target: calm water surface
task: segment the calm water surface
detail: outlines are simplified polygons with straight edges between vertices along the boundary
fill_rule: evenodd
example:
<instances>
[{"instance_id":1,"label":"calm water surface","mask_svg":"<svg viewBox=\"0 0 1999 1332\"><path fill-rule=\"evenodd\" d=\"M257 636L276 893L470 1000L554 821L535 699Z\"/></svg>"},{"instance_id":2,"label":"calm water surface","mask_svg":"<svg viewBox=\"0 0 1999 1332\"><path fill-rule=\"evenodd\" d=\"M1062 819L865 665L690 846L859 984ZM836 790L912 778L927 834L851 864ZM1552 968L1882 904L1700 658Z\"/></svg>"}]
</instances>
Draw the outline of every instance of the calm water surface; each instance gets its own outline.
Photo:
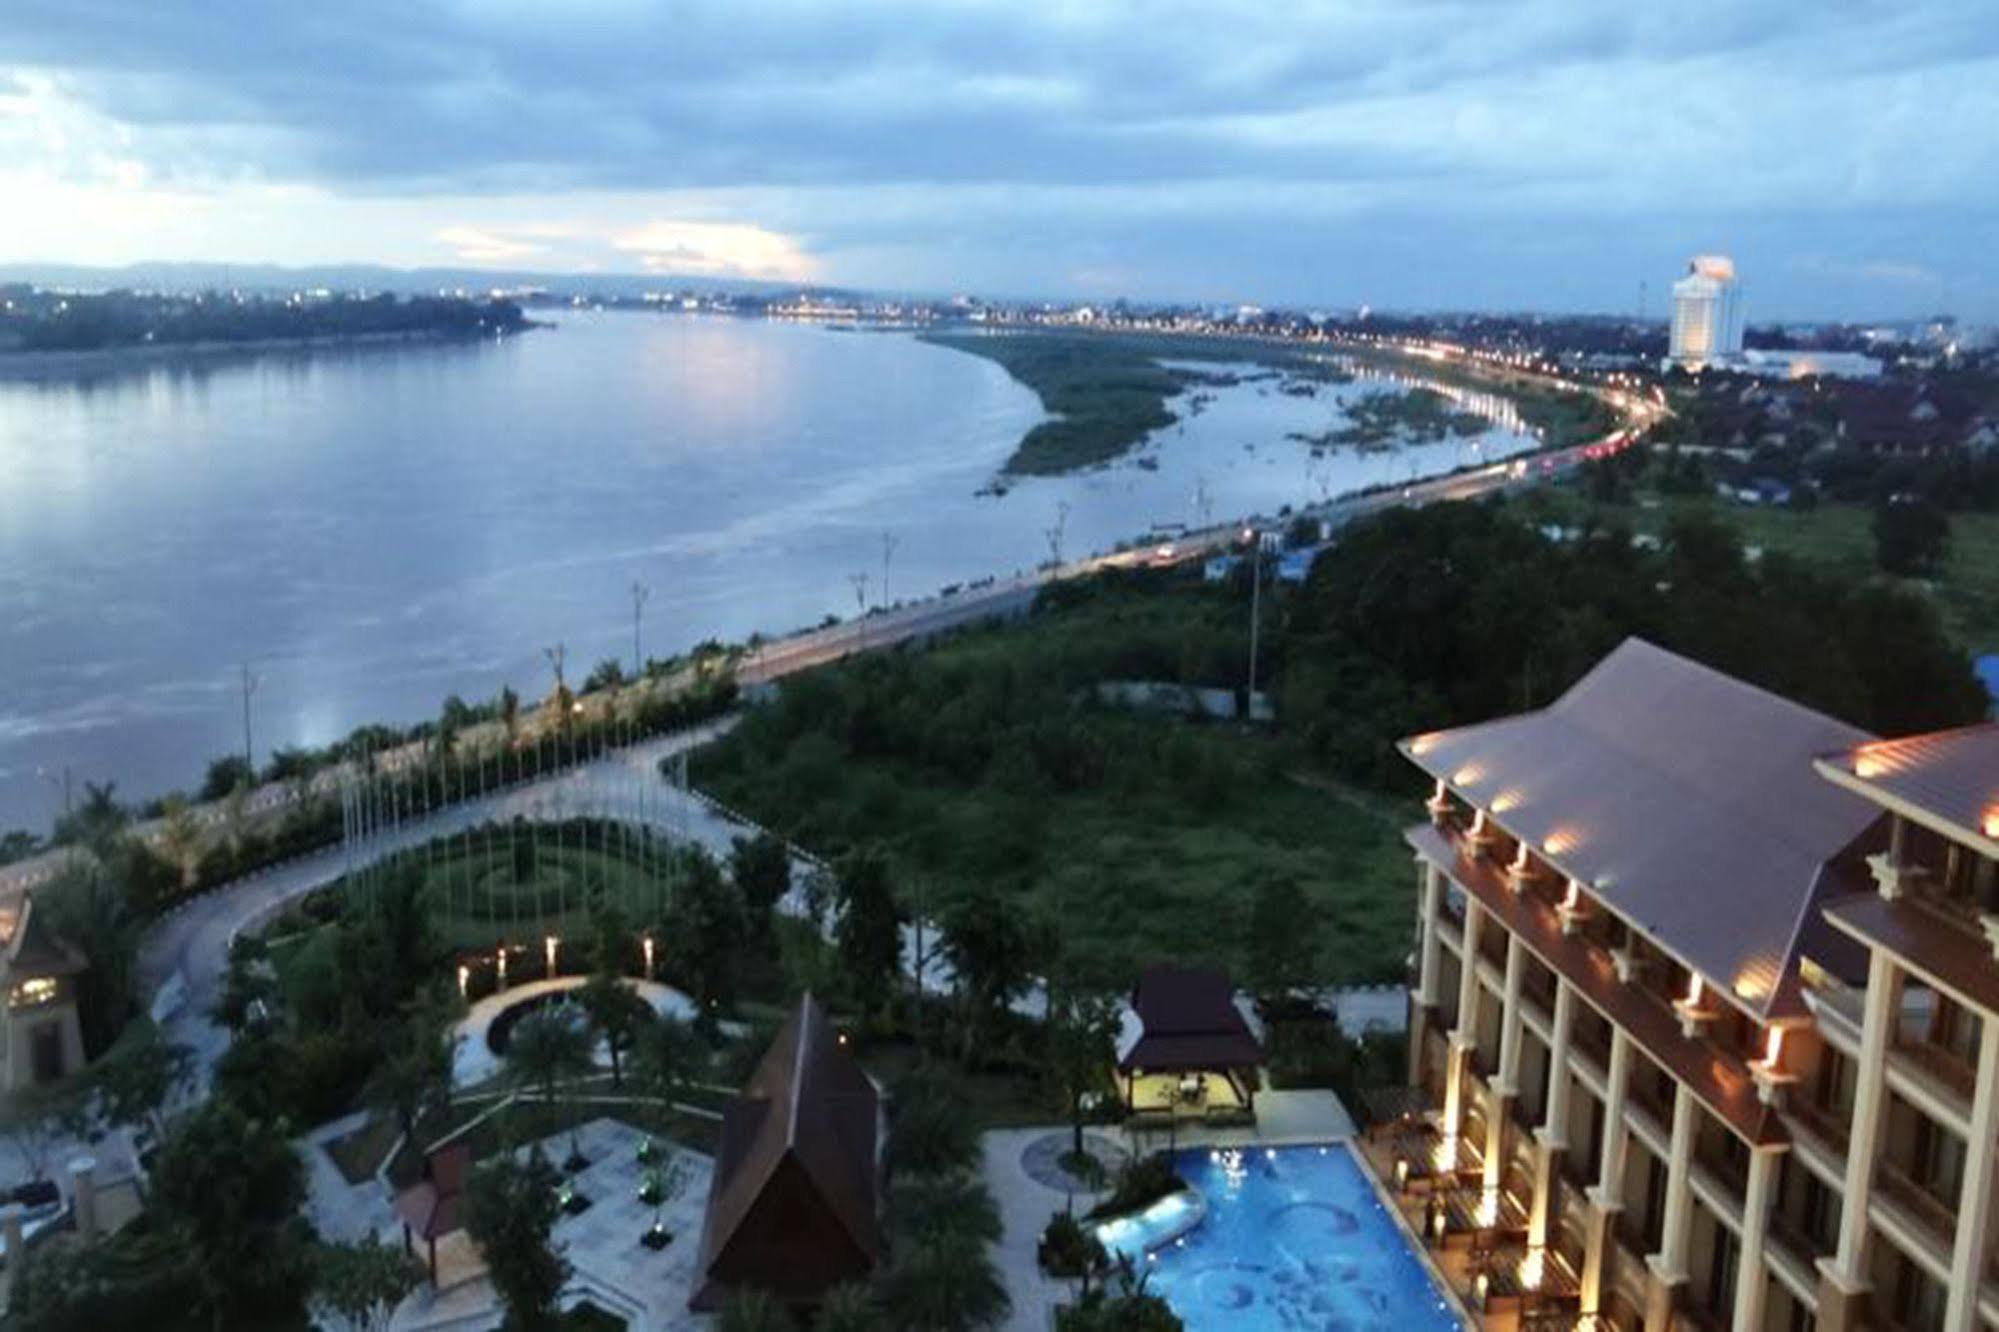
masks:
<instances>
[{"instance_id":1,"label":"calm water surface","mask_svg":"<svg viewBox=\"0 0 1999 1332\"><path fill-rule=\"evenodd\" d=\"M1200 493L1217 519L1516 451L1528 441L1500 425L1486 437L1380 455L1314 457L1285 434L1328 430L1363 383L1294 398L1267 380L1217 390L1131 460L1086 475L1024 482L1002 496L977 494L1042 412L1036 398L992 363L894 334L856 333L738 320L600 314L564 318L561 328L495 343L266 355L52 384L0 384L0 828L44 826L58 799L41 770L116 781L126 797L194 783L205 760L242 744L236 670L246 660L261 680L254 702L257 749L332 741L361 723L431 717L446 694L485 699L508 683L531 698L550 686L542 647L565 642L575 679L603 656L631 657L630 584L648 583L644 650L660 656L701 639L790 629L855 609L851 573L868 572L870 601L881 596L883 530L896 536L888 589L895 600L1043 560L1059 503L1069 503L1065 555L1106 548L1157 523L1195 521Z\"/></svg>"}]
</instances>

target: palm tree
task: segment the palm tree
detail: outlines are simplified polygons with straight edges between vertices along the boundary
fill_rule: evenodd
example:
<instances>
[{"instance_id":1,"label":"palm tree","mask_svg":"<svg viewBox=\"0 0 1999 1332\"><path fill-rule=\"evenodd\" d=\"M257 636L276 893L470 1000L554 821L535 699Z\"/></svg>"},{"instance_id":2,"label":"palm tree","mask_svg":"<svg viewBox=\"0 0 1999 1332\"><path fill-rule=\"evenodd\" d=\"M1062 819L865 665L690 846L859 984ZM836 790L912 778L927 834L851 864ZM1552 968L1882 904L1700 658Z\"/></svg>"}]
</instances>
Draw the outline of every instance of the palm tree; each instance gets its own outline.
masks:
<instances>
[{"instance_id":1,"label":"palm tree","mask_svg":"<svg viewBox=\"0 0 1999 1332\"><path fill-rule=\"evenodd\" d=\"M571 1019L570 1015L551 1006L522 1018L513 1030L506 1056L508 1074L517 1083L538 1088L545 1104L554 1108L558 1084L567 1079L578 1077L591 1070L591 1044L587 1028ZM581 1156L573 1123L571 1127L571 1159Z\"/></svg>"},{"instance_id":2,"label":"palm tree","mask_svg":"<svg viewBox=\"0 0 1999 1332\"><path fill-rule=\"evenodd\" d=\"M891 1326L929 1329L933 1332L973 1332L1000 1324L1011 1310L1010 1300L985 1243L972 1235L946 1234L905 1247L883 1279L882 1298Z\"/></svg>"},{"instance_id":3,"label":"palm tree","mask_svg":"<svg viewBox=\"0 0 1999 1332\"><path fill-rule=\"evenodd\" d=\"M835 1287L827 1293L814 1324L814 1332L879 1332L887 1326L869 1288L860 1282L849 1282Z\"/></svg>"},{"instance_id":4,"label":"palm tree","mask_svg":"<svg viewBox=\"0 0 1999 1332\"><path fill-rule=\"evenodd\" d=\"M755 1288L745 1288L735 1295L723 1308L717 1321L716 1332L796 1332L797 1324L782 1304L765 1291Z\"/></svg>"}]
</instances>

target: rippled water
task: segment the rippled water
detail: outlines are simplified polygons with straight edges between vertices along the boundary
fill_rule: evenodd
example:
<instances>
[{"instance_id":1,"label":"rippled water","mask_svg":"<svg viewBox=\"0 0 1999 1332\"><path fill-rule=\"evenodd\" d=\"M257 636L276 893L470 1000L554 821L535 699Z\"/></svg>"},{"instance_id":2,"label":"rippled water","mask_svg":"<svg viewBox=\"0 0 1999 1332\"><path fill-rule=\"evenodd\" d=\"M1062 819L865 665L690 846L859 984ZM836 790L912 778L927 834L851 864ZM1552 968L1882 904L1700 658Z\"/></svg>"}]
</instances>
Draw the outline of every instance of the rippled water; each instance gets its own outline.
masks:
<instances>
[{"instance_id":1,"label":"rippled water","mask_svg":"<svg viewBox=\"0 0 1999 1332\"><path fill-rule=\"evenodd\" d=\"M1457 1332L1462 1326L1346 1146L1292 1147L1212 1154L1206 1149L1180 1153L1175 1168L1206 1197L1208 1213L1199 1226L1143 1263L1150 1289L1164 1297L1192 1332Z\"/></svg>"},{"instance_id":2,"label":"rippled water","mask_svg":"<svg viewBox=\"0 0 1999 1332\"><path fill-rule=\"evenodd\" d=\"M1158 523L1195 521L1201 492L1218 519L1516 450L1525 440L1511 432L1381 456L1316 458L1285 434L1327 430L1360 384L1294 398L1266 380L1218 390L1135 458L1084 476L1026 481L999 497L977 493L1041 413L1037 399L992 363L895 334L845 332L741 320L604 314L565 317L560 328L497 343L258 355L53 384L0 383L0 827L45 825L57 798L37 769L115 780L128 797L194 783L206 759L241 746L238 664L257 672L256 747L329 742L361 723L431 717L446 694L487 698L509 683L530 697L549 687L542 647L565 642L576 678L603 656L632 654L630 584L649 583L644 649L659 656L703 638L785 630L855 609L851 574L866 571L871 602L882 593L882 531L895 534L888 593L896 599L1043 560L1060 501L1069 503L1065 555L1103 548Z\"/></svg>"}]
</instances>

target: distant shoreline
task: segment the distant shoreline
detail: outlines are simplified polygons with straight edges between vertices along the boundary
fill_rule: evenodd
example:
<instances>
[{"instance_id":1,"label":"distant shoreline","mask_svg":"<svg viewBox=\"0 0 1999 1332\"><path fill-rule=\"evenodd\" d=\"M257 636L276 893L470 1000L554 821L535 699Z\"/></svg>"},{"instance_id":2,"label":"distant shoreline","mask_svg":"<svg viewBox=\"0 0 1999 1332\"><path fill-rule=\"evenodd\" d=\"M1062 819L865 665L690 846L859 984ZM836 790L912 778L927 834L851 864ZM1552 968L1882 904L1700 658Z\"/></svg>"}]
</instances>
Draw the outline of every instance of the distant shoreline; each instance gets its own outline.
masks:
<instances>
[{"instance_id":1,"label":"distant shoreline","mask_svg":"<svg viewBox=\"0 0 1999 1332\"><path fill-rule=\"evenodd\" d=\"M0 382L37 382L87 378L104 374L198 362L213 362L233 356L249 357L274 352L322 350L429 343L460 343L514 335L510 332L466 332L440 329L316 335L277 338L167 343L137 343L82 350L13 350L0 352ZM554 327L553 323L529 320L518 331Z\"/></svg>"}]
</instances>

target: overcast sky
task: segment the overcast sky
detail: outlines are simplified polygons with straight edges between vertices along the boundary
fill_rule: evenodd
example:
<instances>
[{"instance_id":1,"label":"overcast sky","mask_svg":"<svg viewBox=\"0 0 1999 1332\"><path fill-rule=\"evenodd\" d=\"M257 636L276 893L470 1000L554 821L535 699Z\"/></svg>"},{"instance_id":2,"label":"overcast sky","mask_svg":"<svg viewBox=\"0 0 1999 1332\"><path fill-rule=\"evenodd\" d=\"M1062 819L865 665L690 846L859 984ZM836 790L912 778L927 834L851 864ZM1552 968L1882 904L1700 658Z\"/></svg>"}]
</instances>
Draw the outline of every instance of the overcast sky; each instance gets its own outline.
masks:
<instances>
[{"instance_id":1,"label":"overcast sky","mask_svg":"<svg viewBox=\"0 0 1999 1332\"><path fill-rule=\"evenodd\" d=\"M209 260L705 273L1015 295L1151 297L1340 306L1634 310L1644 280L1654 315L1690 253L1718 249L1738 259L1752 319L1959 313L1999 319L1999 23L1990 1L1818 4L1701 0L1628 5L1595 0L1203 4L1054 0L914 4L560 0L6 0L0 20L0 261Z\"/></svg>"}]
</instances>

